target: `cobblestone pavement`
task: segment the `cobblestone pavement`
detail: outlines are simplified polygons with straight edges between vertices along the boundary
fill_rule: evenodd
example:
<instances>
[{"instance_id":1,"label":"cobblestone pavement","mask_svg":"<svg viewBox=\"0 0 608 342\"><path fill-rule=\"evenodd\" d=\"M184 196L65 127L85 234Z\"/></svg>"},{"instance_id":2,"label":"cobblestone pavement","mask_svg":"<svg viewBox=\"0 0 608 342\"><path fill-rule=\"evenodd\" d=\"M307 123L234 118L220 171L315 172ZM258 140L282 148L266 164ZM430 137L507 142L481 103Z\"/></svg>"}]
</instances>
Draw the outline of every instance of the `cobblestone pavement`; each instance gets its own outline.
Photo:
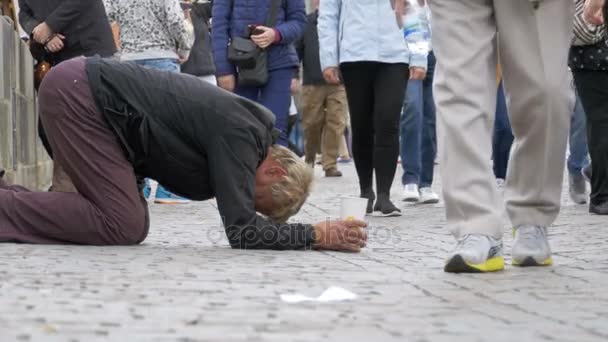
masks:
<instances>
[{"instance_id":1,"label":"cobblestone pavement","mask_svg":"<svg viewBox=\"0 0 608 342\"><path fill-rule=\"evenodd\" d=\"M454 243L445 229L442 203L432 206L404 205L404 217L395 219L370 218L370 246L360 254L291 251L287 252L230 250L219 224L219 217L212 202L173 206L151 205L152 223L150 236L142 246L125 247L44 246L0 244L0 341L383 341L608 341L608 230L606 218L588 215L586 206L575 206L564 196L564 210L551 232L555 266L539 269L506 267L505 272L482 275L455 275L442 273L443 259ZM339 195L356 195L354 170L349 166L343 179L324 179L317 169L316 191L297 219L308 221L338 214ZM349 302L289 304L281 302L280 294L296 292L315 296L334 284L358 294L358 299ZM506 252L510 251L511 237L505 232Z\"/></svg>"}]
</instances>

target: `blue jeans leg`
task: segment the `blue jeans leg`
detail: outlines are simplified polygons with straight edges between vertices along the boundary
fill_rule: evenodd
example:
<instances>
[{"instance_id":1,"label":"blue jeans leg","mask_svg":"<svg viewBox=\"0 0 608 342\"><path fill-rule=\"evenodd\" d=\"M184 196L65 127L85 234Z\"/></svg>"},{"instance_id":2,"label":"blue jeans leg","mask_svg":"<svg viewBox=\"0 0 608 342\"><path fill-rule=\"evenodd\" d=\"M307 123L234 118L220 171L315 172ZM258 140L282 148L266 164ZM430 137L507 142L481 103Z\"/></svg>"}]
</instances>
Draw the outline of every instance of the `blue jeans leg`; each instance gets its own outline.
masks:
<instances>
[{"instance_id":1,"label":"blue jeans leg","mask_svg":"<svg viewBox=\"0 0 608 342\"><path fill-rule=\"evenodd\" d=\"M269 81L261 90L260 99L260 103L269 109L274 113L276 119L275 128L280 131L280 135L278 144L288 147L288 137L287 132L289 117L289 109L291 102L290 86L295 72L293 68L284 68L282 69L270 71L269 77Z\"/></svg>"},{"instance_id":2,"label":"blue jeans leg","mask_svg":"<svg viewBox=\"0 0 608 342\"><path fill-rule=\"evenodd\" d=\"M420 181L421 159L421 151L423 104L422 92L423 84L422 80L409 80L407 87L405 99L400 120L400 154L402 167L404 171L402 178L402 185L413 184L419 185Z\"/></svg>"},{"instance_id":3,"label":"blue jeans leg","mask_svg":"<svg viewBox=\"0 0 608 342\"><path fill-rule=\"evenodd\" d=\"M505 179L507 170L511 147L514 139L511 129L502 82L498 85L496 109L495 126L493 141L493 165L494 173L496 178Z\"/></svg>"},{"instance_id":4,"label":"blue jeans leg","mask_svg":"<svg viewBox=\"0 0 608 342\"><path fill-rule=\"evenodd\" d=\"M433 52L430 52L428 56L428 63L427 74L422 87L423 107L421 153L421 161L420 188L431 187L434 175L434 168L437 151L436 124L436 111L433 92L433 85L434 73L436 61Z\"/></svg>"},{"instance_id":5,"label":"blue jeans leg","mask_svg":"<svg viewBox=\"0 0 608 342\"><path fill-rule=\"evenodd\" d=\"M288 137L287 133L289 114L289 109L291 101L290 87L293 76L295 72L293 68L276 69L269 72L269 79L267 84L261 87L241 87L237 86L235 92L239 95L262 104L274 114L276 119L274 127L280 131L279 141L277 143L286 147L288 146Z\"/></svg>"},{"instance_id":6,"label":"blue jeans leg","mask_svg":"<svg viewBox=\"0 0 608 342\"><path fill-rule=\"evenodd\" d=\"M571 125L569 143L569 147L570 153L568 157L567 164L568 170L570 174L580 174L582 169L589 164L588 148L587 143L586 119L584 109L577 95L574 111L571 120Z\"/></svg>"},{"instance_id":7,"label":"blue jeans leg","mask_svg":"<svg viewBox=\"0 0 608 342\"><path fill-rule=\"evenodd\" d=\"M240 96L259 103L260 99L260 89L262 88L256 87L241 87L237 86L235 90L235 93Z\"/></svg>"}]
</instances>

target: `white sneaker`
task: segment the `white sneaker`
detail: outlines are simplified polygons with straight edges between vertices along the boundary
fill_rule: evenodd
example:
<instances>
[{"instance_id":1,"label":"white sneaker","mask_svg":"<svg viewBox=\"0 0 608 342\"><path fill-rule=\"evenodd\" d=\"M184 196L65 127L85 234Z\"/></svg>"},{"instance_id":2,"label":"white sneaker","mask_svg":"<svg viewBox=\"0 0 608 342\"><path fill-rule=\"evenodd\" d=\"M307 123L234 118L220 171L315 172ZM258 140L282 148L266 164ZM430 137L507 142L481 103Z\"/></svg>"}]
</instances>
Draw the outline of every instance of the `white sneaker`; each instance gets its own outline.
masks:
<instances>
[{"instance_id":1,"label":"white sneaker","mask_svg":"<svg viewBox=\"0 0 608 342\"><path fill-rule=\"evenodd\" d=\"M413 183L409 184L406 184L403 189L403 201L410 202L418 202L420 198L420 194L419 192L418 185Z\"/></svg>"},{"instance_id":2,"label":"white sneaker","mask_svg":"<svg viewBox=\"0 0 608 342\"><path fill-rule=\"evenodd\" d=\"M505 187L505 183L506 183L504 179L498 178L496 180L496 184L498 189L503 189Z\"/></svg>"},{"instance_id":3,"label":"white sneaker","mask_svg":"<svg viewBox=\"0 0 608 342\"><path fill-rule=\"evenodd\" d=\"M426 204L434 204L439 202L439 196L429 187L422 187L419 192L420 196L419 201L419 203Z\"/></svg>"},{"instance_id":4,"label":"white sneaker","mask_svg":"<svg viewBox=\"0 0 608 342\"><path fill-rule=\"evenodd\" d=\"M547 237L547 228L539 226L521 226L514 229L514 240L512 252L512 263L516 266L547 266L552 264L551 252Z\"/></svg>"},{"instance_id":5,"label":"white sneaker","mask_svg":"<svg viewBox=\"0 0 608 342\"><path fill-rule=\"evenodd\" d=\"M577 174L569 174L568 178L569 182L569 194L572 201L577 204L585 204L588 197L586 187L586 180L582 173Z\"/></svg>"},{"instance_id":6,"label":"white sneaker","mask_svg":"<svg viewBox=\"0 0 608 342\"><path fill-rule=\"evenodd\" d=\"M502 240L493 238L489 236L480 234L469 234L460 238L457 243L456 248L447 261L444 268L444 272L457 273L474 273L499 271L504 269L503 245Z\"/></svg>"}]
</instances>

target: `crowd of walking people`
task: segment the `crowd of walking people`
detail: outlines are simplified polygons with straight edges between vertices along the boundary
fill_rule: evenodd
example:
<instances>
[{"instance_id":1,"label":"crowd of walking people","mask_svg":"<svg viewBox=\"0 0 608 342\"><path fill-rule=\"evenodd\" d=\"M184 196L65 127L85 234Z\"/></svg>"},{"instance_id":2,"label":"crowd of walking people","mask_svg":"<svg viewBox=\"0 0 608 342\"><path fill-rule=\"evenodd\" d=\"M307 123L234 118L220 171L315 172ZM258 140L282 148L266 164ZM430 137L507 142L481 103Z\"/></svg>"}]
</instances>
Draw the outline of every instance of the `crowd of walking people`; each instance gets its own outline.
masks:
<instances>
[{"instance_id":1,"label":"crowd of walking people","mask_svg":"<svg viewBox=\"0 0 608 342\"><path fill-rule=\"evenodd\" d=\"M34 58L51 62L52 68L40 85L41 136L56 165L51 193L36 193L0 182L0 241L47 243L127 244L143 242L149 225L146 200L151 197L150 179L158 182L154 198L157 203L179 203L216 198L231 246L240 248L359 250L366 245L365 222L340 220L306 224L286 223L301 207L310 192L314 166L319 161L327 178L342 177L338 162L354 160L360 197L367 200L367 215L400 217L403 201L425 204L444 202L448 227L457 241L445 264L445 272L490 272L504 269L503 234L505 206L513 231L512 263L519 266L543 266L553 264L547 231L560 211L563 176L567 169L570 199L578 205L588 203L591 214L608 215L608 33L603 21L606 10L603 0L514 0L510 1L396 0L311 0L308 15L305 0L95 0L90 2L19 0L21 26L28 33ZM305 146L290 140L294 111L300 115ZM390 195L400 163L402 195L396 199ZM436 164L440 172L442 197L433 188ZM299 110L292 110L296 94Z\"/></svg>"}]
</instances>

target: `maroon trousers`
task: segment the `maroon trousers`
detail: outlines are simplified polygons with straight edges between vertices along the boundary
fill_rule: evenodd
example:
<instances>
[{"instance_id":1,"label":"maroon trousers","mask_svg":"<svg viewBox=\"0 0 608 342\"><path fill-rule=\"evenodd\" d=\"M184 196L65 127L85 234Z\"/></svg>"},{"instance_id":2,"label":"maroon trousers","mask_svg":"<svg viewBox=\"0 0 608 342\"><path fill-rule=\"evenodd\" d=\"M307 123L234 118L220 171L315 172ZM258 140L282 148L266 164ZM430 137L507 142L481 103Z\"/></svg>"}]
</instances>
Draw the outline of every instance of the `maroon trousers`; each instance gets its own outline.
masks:
<instances>
[{"instance_id":1,"label":"maroon trousers","mask_svg":"<svg viewBox=\"0 0 608 342\"><path fill-rule=\"evenodd\" d=\"M0 179L0 242L49 243L69 243L99 245L124 245L141 243L147 235L149 222L146 202L136 184L136 178L132 165L128 162L116 136L111 130L96 105L91 93L86 74L84 58L77 58L59 64L45 77L39 92L39 102L41 110L41 118L56 160L63 166L79 193L45 192L33 192L19 186L10 186Z\"/></svg>"}]
</instances>

